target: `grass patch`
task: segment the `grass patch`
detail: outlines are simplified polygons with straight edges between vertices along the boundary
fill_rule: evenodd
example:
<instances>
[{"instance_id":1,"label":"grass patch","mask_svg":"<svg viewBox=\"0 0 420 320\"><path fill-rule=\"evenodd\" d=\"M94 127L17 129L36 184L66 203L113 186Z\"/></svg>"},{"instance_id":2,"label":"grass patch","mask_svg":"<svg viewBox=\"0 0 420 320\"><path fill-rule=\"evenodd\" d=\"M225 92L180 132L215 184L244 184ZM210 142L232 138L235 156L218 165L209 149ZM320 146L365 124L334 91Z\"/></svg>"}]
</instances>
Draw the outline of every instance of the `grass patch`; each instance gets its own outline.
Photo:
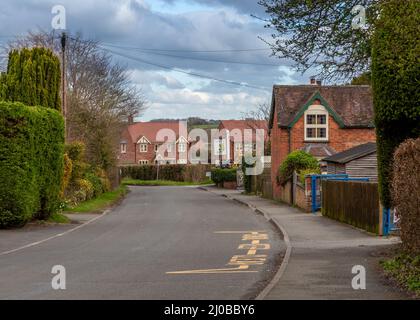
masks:
<instances>
[{"instance_id":1,"label":"grass patch","mask_svg":"<svg viewBox=\"0 0 420 320\"><path fill-rule=\"evenodd\" d=\"M107 192L102 194L98 197L81 203L75 207L71 208L66 208L65 211L70 212L79 213L83 213L99 211L104 209L114 204L122 198L127 192L127 187L123 183L120 187L113 191Z\"/></svg>"},{"instance_id":2,"label":"grass patch","mask_svg":"<svg viewBox=\"0 0 420 320\"><path fill-rule=\"evenodd\" d=\"M140 186L182 186L201 185L212 184L214 183L210 180L205 181L200 183L194 182L181 182L165 180L142 180L128 179L124 179L122 183L125 185Z\"/></svg>"},{"instance_id":3,"label":"grass patch","mask_svg":"<svg viewBox=\"0 0 420 320\"><path fill-rule=\"evenodd\" d=\"M70 219L63 214L61 213L56 212L50 216L46 222L50 223L54 223L65 224L70 223Z\"/></svg>"},{"instance_id":4,"label":"grass patch","mask_svg":"<svg viewBox=\"0 0 420 320\"><path fill-rule=\"evenodd\" d=\"M396 256L391 259L381 261L381 264L384 270L386 275L394 279L404 288L412 292L417 296L420 297L420 256L414 256L407 254L403 253Z\"/></svg>"}]
</instances>

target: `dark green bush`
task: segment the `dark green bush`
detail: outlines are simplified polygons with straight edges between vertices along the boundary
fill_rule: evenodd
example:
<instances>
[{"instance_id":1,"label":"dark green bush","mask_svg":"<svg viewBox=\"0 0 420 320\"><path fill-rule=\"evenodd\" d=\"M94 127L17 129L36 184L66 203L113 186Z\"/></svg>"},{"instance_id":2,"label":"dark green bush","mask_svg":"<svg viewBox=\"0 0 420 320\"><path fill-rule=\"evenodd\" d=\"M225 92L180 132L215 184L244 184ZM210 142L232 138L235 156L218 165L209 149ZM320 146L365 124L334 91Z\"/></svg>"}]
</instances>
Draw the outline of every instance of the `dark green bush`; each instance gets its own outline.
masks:
<instances>
[{"instance_id":1,"label":"dark green bush","mask_svg":"<svg viewBox=\"0 0 420 320\"><path fill-rule=\"evenodd\" d=\"M296 150L289 154L280 166L278 170L277 180L279 184L283 184L292 177L294 171L299 172L302 170L311 169L315 170L319 169L319 164L317 159L310 154L304 151L300 150Z\"/></svg>"},{"instance_id":2,"label":"dark green bush","mask_svg":"<svg viewBox=\"0 0 420 320\"><path fill-rule=\"evenodd\" d=\"M57 56L50 50L46 48L37 47L30 49L12 50L9 55L7 71L5 78L5 89L4 100L8 101L19 102L32 106L37 105L58 110L61 110L60 89L61 74L60 69L60 62Z\"/></svg>"},{"instance_id":3,"label":"dark green bush","mask_svg":"<svg viewBox=\"0 0 420 320\"><path fill-rule=\"evenodd\" d=\"M376 25L372 43L372 82L374 94L375 121L377 136L377 151L378 155L379 187L381 201L384 206L390 208L392 204L390 192L393 153L397 146L408 138L416 138L420 136L420 95L419 84L420 64L419 60L420 52L420 46L418 26L420 25L420 2L415 0L389 0L381 2L381 13Z\"/></svg>"},{"instance_id":4,"label":"dark green bush","mask_svg":"<svg viewBox=\"0 0 420 320\"><path fill-rule=\"evenodd\" d=\"M35 217L46 219L59 208L59 196L63 173L64 135L64 125L62 116L56 110L40 107L29 107L20 103L0 102L0 227L7 227L20 226Z\"/></svg>"},{"instance_id":5,"label":"dark green bush","mask_svg":"<svg viewBox=\"0 0 420 320\"><path fill-rule=\"evenodd\" d=\"M211 178L214 183L219 184L223 183L224 182L229 182L236 181L237 168L230 169L226 169L216 168L212 170L211 171Z\"/></svg>"}]
</instances>

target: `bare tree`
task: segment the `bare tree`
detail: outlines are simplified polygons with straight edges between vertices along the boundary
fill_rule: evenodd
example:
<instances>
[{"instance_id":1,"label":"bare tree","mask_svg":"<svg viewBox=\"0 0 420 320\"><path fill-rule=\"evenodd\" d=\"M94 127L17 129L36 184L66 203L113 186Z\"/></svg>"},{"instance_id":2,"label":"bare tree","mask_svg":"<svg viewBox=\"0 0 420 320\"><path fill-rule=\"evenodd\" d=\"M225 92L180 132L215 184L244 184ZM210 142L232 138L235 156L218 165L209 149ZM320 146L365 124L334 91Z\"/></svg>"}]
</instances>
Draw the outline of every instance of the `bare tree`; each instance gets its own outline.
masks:
<instances>
[{"instance_id":1,"label":"bare tree","mask_svg":"<svg viewBox=\"0 0 420 320\"><path fill-rule=\"evenodd\" d=\"M243 114L244 120L247 120L247 124L252 130L261 129L261 121L265 121L265 129L268 130L268 125L270 117L270 113L271 109L270 103L266 102L258 105L255 109ZM271 146L270 137L267 132L265 144L265 155L271 155Z\"/></svg>"},{"instance_id":2,"label":"bare tree","mask_svg":"<svg viewBox=\"0 0 420 320\"><path fill-rule=\"evenodd\" d=\"M81 34L68 37L66 49L67 116L68 134L69 141L81 141L85 143L87 160L92 164L98 165L106 169L113 165L116 159L116 148L122 130L129 116L139 115L146 107L145 99L140 90L130 80L130 76L127 67L114 62L109 54L101 50L98 42L84 39ZM58 53L62 50L58 34L42 32L30 33L25 37L12 41L5 49L40 46L47 47Z\"/></svg>"}]
</instances>

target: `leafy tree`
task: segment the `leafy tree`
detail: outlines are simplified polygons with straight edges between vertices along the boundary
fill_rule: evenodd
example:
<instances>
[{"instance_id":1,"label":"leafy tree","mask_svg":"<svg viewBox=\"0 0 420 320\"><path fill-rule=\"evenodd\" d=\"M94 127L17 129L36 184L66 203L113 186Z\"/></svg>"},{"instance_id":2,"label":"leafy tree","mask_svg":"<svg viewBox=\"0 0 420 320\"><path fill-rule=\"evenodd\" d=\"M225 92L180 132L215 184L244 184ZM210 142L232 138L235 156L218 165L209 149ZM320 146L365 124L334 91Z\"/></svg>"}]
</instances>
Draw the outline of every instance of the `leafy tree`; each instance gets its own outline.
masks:
<instances>
[{"instance_id":1,"label":"leafy tree","mask_svg":"<svg viewBox=\"0 0 420 320\"><path fill-rule=\"evenodd\" d=\"M398 145L408 138L416 138L420 136L420 93L419 86L420 64L419 60L420 54L419 28L420 22L420 2L415 0L400 1L396 0L386 0L381 6L381 12L373 39L372 66L372 79L374 94L375 120L377 136L379 180L379 186L382 204L386 207L391 207L390 185L392 174L392 162L394 151Z\"/></svg>"},{"instance_id":2,"label":"leafy tree","mask_svg":"<svg viewBox=\"0 0 420 320\"><path fill-rule=\"evenodd\" d=\"M263 21L267 22L266 27L274 30L272 37L273 42L267 42L271 47L274 55L280 58L290 59L295 62L295 67L300 71L304 72L311 68L318 68L319 75L325 79L350 79L370 69L371 43L371 36L377 16L377 7L380 0L331 0L327 1L303 0L260 0L259 4L263 6L269 17ZM363 13L362 6L365 10L366 23L353 28L352 24ZM359 10L353 11L359 4Z\"/></svg>"},{"instance_id":3,"label":"leafy tree","mask_svg":"<svg viewBox=\"0 0 420 320\"><path fill-rule=\"evenodd\" d=\"M61 109L60 90L60 81L61 77L60 70L60 62L58 58L51 50L44 48L39 48L27 49L25 48L21 50L12 50L9 54L9 60L6 74L2 76L3 80L0 80L0 86L4 88L0 94L0 98L13 102L21 102L31 106L41 106L59 110Z\"/></svg>"}]
</instances>

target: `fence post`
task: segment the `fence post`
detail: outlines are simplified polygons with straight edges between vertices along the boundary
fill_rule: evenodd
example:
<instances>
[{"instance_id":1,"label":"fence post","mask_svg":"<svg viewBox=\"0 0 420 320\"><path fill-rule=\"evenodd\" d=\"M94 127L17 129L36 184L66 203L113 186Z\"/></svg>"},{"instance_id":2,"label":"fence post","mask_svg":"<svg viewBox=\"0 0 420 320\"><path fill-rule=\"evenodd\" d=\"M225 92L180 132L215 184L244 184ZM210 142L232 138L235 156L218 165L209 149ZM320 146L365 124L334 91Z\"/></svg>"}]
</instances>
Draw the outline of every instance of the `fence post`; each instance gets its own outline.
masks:
<instances>
[{"instance_id":1,"label":"fence post","mask_svg":"<svg viewBox=\"0 0 420 320\"><path fill-rule=\"evenodd\" d=\"M314 176L311 176L311 180L312 200L312 210L313 214L316 214L317 207L316 204L317 199L316 188L316 179L317 179L316 175L312 175Z\"/></svg>"}]
</instances>

